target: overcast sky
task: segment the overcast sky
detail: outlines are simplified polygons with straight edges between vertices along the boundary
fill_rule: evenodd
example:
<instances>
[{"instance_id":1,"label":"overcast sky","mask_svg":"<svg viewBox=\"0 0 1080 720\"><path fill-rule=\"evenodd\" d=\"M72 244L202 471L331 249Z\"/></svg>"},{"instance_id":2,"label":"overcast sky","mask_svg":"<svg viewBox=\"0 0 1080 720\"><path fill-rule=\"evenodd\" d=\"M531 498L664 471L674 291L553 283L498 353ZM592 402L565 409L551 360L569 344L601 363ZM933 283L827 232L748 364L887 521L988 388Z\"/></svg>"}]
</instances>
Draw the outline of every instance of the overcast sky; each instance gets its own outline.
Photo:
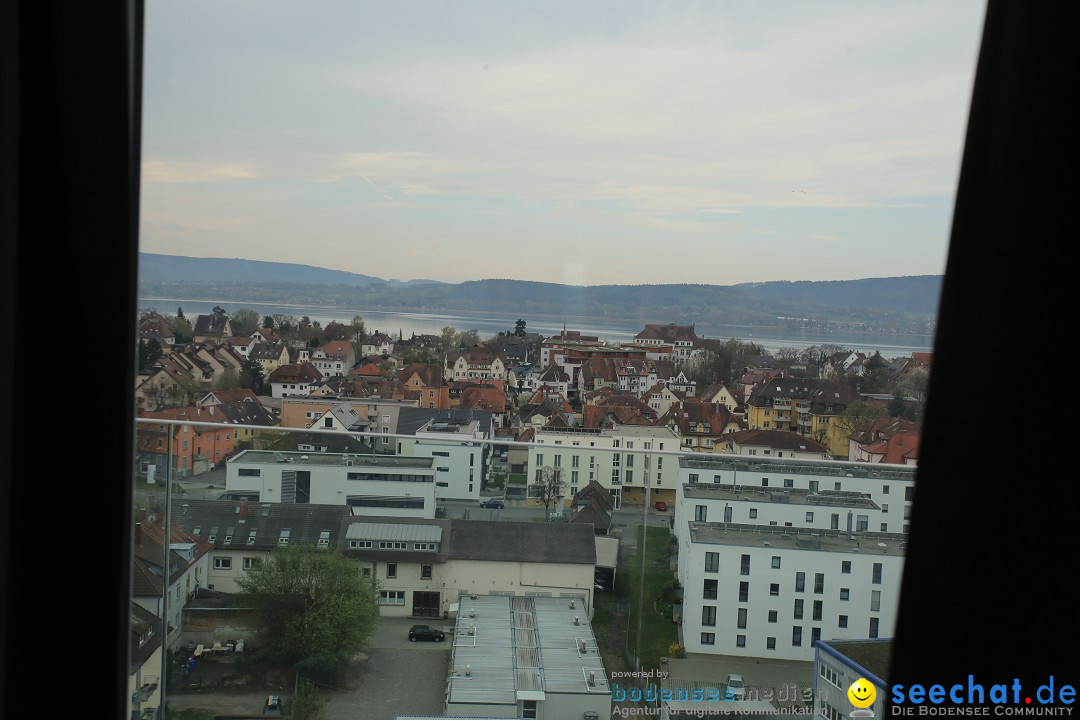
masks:
<instances>
[{"instance_id":1,"label":"overcast sky","mask_svg":"<svg viewBox=\"0 0 1080 720\"><path fill-rule=\"evenodd\" d=\"M275 0L157 0L146 5L141 249L168 254L297 262L389 278L458 281L486 278L516 278L576 284L691 283L727 284L771 280L821 280L942 273L984 8L971 0L943 2L510 2L279 2Z\"/></svg>"}]
</instances>

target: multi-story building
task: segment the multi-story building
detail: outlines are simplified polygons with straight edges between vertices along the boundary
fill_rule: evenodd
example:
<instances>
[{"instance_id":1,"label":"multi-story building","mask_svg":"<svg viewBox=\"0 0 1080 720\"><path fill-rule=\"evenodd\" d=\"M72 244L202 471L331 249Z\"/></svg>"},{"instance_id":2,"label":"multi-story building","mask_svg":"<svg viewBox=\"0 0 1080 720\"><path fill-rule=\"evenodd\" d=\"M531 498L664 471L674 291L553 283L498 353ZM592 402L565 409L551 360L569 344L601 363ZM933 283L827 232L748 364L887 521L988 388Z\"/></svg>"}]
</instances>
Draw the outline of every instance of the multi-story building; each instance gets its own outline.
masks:
<instances>
[{"instance_id":1,"label":"multi-story building","mask_svg":"<svg viewBox=\"0 0 1080 720\"><path fill-rule=\"evenodd\" d=\"M842 531L764 526L753 524L688 521L679 533L679 579L683 587L683 635L686 651L790 660L812 660L816 640L892 636L904 563L904 534L864 533L849 535Z\"/></svg>"},{"instance_id":2,"label":"multi-story building","mask_svg":"<svg viewBox=\"0 0 1080 720\"><path fill-rule=\"evenodd\" d=\"M488 594L526 596L558 596L580 598L580 618L591 618L598 542L590 525L462 520L423 520L367 517L346 517L339 548L359 562L362 575L379 583L381 614L395 616L446 617L461 594Z\"/></svg>"},{"instance_id":3,"label":"multi-story building","mask_svg":"<svg viewBox=\"0 0 1080 720\"><path fill-rule=\"evenodd\" d=\"M236 455L226 466L226 498L267 503L349 505L366 515L376 515L433 518L435 509L434 470L432 458L418 458L387 456L263 451L249 450Z\"/></svg>"},{"instance_id":4,"label":"multi-story building","mask_svg":"<svg viewBox=\"0 0 1080 720\"><path fill-rule=\"evenodd\" d=\"M821 460L829 458L827 447L811 439L790 431L774 430L744 430L725 435L715 447L716 452L747 456Z\"/></svg>"},{"instance_id":5,"label":"multi-story building","mask_svg":"<svg viewBox=\"0 0 1080 720\"><path fill-rule=\"evenodd\" d=\"M346 375L355 363L355 355L352 343L344 340L331 340L310 352L309 361L317 369L323 378Z\"/></svg>"},{"instance_id":6,"label":"multi-story building","mask_svg":"<svg viewBox=\"0 0 1080 720\"><path fill-rule=\"evenodd\" d=\"M267 383L271 389L271 397L276 398L282 398L294 396L307 396L312 389L317 387L323 379L322 374L309 362L298 362L279 367L268 376Z\"/></svg>"},{"instance_id":7,"label":"multi-story building","mask_svg":"<svg viewBox=\"0 0 1080 720\"><path fill-rule=\"evenodd\" d=\"M641 505L648 498L653 502L660 500L673 503L678 475L679 439L669 427L619 425L613 429L565 428L536 428L534 445L529 451L528 479L530 484L539 481L545 468L551 467L563 479L566 501L594 479L613 495L617 509L625 503Z\"/></svg>"},{"instance_id":8,"label":"multi-story building","mask_svg":"<svg viewBox=\"0 0 1080 720\"><path fill-rule=\"evenodd\" d=\"M642 332L635 336L635 340L638 344L656 346L669 345L674 348L674 360L682 362L690 360L693 356L699 339L693 325L687 326L681 326L671 323L667 325L653 324L647 324Z\"/></svg>"},{"instance_id":9,"label":"multi-story building","mask_svg":"<svg viewBox=\"0 0 1080 720\"><path fill-rule=\"evenodd\" d=\"M432 418L415 431L415 438L404 438L400 440L400 455L407 457L427 457L432 459L435 472L435 498L440 499L459 499L478 500L482 480L486 472L489 445L475 442L490 439L490 424L483 428L480 421L466 418Z\"/></svg>"},{"instance_id":10,"label":"multi-story building","mask_svg":"<svg viewBox=\"0 0 1080 720\"><path fill-rule=\"evenodd\" d=\"M503 381L507 380L508 362L504 354L476 346L459 352L451 352L446 354L444 368L444 377L447 382L458 380L473 379L494 379Z\"/></svg>"},{"instance_id":11,"label":"multi-story building","mask_svg":"<svg viewBox=\"0 0 1080 720\"><path fill-rule=\"evenodd\" d=\"M914 485L914 468L904 466L862 465L856 463L695 455L682 459L672 526L679 546L678 578L684 589L683 634L688 651L797 660L811 660L814 640L891 636L899 594L907 530Z\"/></svg>"},{"instance_id":12,"label":"multi-story building","mask_svg":"<svg viewBox=\"0 0 1080 720\"><path fill-rule=\"evenodd\" d=\"M830 456L847 458L850 431L845 429L836 421L855 400L853 393L844 386L833 381L798 378L773 377L755 387L746 403L748 429L789 430L819 442L828 447Z\"/></svg>"}]
</instances>

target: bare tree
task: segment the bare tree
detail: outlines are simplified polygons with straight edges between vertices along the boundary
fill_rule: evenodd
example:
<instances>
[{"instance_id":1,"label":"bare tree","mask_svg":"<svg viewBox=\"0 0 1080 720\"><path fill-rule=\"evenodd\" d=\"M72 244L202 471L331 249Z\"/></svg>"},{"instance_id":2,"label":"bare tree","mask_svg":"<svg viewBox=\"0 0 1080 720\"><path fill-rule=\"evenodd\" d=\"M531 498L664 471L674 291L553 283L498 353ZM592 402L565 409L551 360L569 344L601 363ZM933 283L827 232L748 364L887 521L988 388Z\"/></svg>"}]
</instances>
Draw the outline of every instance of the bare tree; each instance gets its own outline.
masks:
<instances>
[{"instance_id":1,"label":"bare tree","mask_svg":"<svg viewBox=\"0 0 1080 720\"><path fill-rule=\"evenodd\" d=\"M538 499L544 504L546 514L552 505L557 505L565 490L565 482L562 477L562 468L556 468L549 466L545 466L540 471L538 479L529 487L529 495Z\"/></svg>"}]
</instances>

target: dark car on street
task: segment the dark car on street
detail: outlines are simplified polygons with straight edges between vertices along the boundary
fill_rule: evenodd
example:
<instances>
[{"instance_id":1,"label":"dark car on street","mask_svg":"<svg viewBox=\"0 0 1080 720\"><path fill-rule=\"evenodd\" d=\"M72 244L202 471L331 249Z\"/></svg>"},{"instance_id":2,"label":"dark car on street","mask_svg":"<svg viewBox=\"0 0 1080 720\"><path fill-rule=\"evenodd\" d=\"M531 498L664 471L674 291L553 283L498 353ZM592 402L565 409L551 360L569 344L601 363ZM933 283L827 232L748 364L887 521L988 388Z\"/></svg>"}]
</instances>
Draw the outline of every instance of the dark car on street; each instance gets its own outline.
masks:
<instances>
[{"instance_id":1,"label":"dark car on street","mask_svg":"<svg viewBox=\"0 0 1080 720\"><path fill-rule=\"evenodd\" d=\"M480 507L484 508L488 508L503 509L505 506L504 501L500 499L488 499L480 502Z\"/></svg>"},{"instance_id":2,"label":"dark car on street","mask_svg":"<svg viewBox=\"0 0 1080 720\"><path fill-rule=\"evenodd\" d=\"M442 642L445 638L445 633L426 625L415 625L410 628L408 635L409 640L413 642L420 641L431 641Z\"/></svg>"}]
</instances>

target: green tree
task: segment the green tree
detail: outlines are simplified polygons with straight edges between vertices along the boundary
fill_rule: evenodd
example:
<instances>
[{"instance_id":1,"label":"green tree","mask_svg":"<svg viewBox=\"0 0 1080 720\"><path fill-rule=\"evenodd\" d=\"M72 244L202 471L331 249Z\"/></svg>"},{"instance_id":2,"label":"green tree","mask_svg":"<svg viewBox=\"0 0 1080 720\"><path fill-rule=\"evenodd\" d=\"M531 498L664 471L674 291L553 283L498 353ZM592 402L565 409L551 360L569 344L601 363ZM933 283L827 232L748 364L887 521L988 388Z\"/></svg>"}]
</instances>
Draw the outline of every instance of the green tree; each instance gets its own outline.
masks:
<instances>
[{"instance_id":1,"label":"green tree","mask_svg":"<svg viewBox=\"0 0 1080 720\"><path fill-rule=\"evenodd\" d=\"M162 348L160 342L155 338L150 338L148 341L139 345L138 369L142 369L154 363L162 354Z\"/></svg>"},{"instance_id":2,"label":"green tree","mask_svg":"<svg viewBox=\"0 0 1080 720\"><path fill-rule=\"evenodd\" d=\"M536 498L543 503L546 515L551 506L558 506L559 499L563 497L565 488L565 483L562 477L562 469L545 466L540 470L540 478L529 487L529 496Z\"/></svg>"},{"instance_id":3,"label":"green tree","mask_svg":"<svg viewBox=\"0 0 1080 720\"><path fill-rule=\"evenodd\" d=\"M893 397L889 402L886 408L889 416L894 418L898 417L902 417L905 415L906 405L901 391L898 388L894 393Z\"/></svg>"},{"instance_id":4,"label":"green tree","mask_svg":"<svg viewBox=\"0 0 1080 720\"><path fill-rule=\"evenodd\" d=\"M186 319L183 312L182 307L178 307L178 310L176 316L179 319L184 320Z\"/></svg>"},{"instance_id":5,"label":"green tree","mask_svg":"<svg viewBox=\"0 0 1080 720\"><path fill-rule=\"evenodd\" d=\"M296 720L325 720L325 702L319 693L315 684L301 679L297 683L295 696L293 702L292 717Z\"/></svg>"},{"instance_id":6,"label":"green tree","mask_svg":"<svg viewBox=\"0 0 1080 720\"><path fill-rule=\"evenodd\" d=\"M377 586L361 575L355 562L334 550L305 546L281 546L238 580L242 602L253 610L253 622L258 631L268 661L278 666L316 674L332 674L360 650L373 631L379 614Z\"/></svg>"},{"instance_id":7,"label":"green tree","mask_svg":"<svg viewBox=\"0 0 1080 720\"><path fill-rule=\"evenodd\" d=\"M240 369L238 382L240 387L252 390L257 395L264 395L266 382L261 364L256 360L252 358L248 358L243 363Z\"/></svg>"},{"instance_id":8,"label":"green tree","mask_svg":"<svg viewBox=\"0 0 1080 720\"><path fill-rule=\"evenodd\" d=\"M855 402L848 406L843 413L833 418L831 422L840 429L841 437L847 438L863 429L864 426L886 414L885 408L879 405L862 402Z\"/></svg>"},{"instance_id":9,"label":"green tree","mask_svg":"<svg viewBox=\"0 0 1080 720\"><path fill-rule=\"evenodd\" d=\"M365 322L362 316L356 314L348 326L348 339L351 343L355 358L359 360L363 355L362 347L366 336L365 331Z\"/></svg>"},{"instance_id":10,"label":"green tree","mask_svg":"<svg viewBox=\"0 0 1080 720\"><path fill-rule=\"evenodd\" d=\"M274 329L275 325L275 321L273 317L269 315L263 317L261 324L262 328Z\"/></svg>"},{"instance_id":11,"label":"green tree","mask_svg":"<svg viewBox=\"0 0 1080 720\"><path fill-rule=\"evenodd\" d=\"M440 348L443 353L447 353L455 351L459 348L459 344L460 336L454 328L448 326L441 329L439 340Z\"/></svg>"},{"instance_id":12,"label":"green tree","mask_svg":"<svg viewBox=\"0 0 1080 720\"><path fill-rule=\"evenodd\" d=\"M233 389L238 387L240 383L239 374L235 368L229 367L224 369L220 377L215 382L213 388L217 390Z\"/></svg>"},{"instance_id":13,"label":"green tree","mask_svg":"<svg viewBox=\"0 0 1080 720\"><path fill-rule=\"evenodd\" d=\"M253 332L259 328L259 318L256 312L250 309L243 308L238 310L230 319L232 331L235 336L244 337L250 336Z\"/></svg>"},{"instance_id":14,"label":"green tree","mask_svg":"<svg viewBox=\"0 0 1080 720\"><path fill-rule=\"evenodd\" d=\"M526 321L522 319L518 319L515 324L515 329L513 334L520 337L524 337L526 334Z\"/></svg>"}]
</instances>

